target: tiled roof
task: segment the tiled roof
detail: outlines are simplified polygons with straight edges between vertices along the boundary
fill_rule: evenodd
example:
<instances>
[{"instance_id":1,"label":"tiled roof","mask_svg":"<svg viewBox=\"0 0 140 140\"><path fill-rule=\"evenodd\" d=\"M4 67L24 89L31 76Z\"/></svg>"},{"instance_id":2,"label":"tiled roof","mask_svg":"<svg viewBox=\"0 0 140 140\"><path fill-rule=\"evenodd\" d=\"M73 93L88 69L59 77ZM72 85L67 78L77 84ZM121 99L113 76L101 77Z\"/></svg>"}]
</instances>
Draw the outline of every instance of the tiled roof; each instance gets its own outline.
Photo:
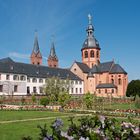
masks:
<instances>
[{"instance_id":1,"label":"tiled roof","mask_svg":"<svg viewBox=\"0 0 140 140\"><path fill-rule=\"evenodd\" d=\"M117 88L114 84L110 83L106 83L102 84L98 84L96 87L96 89L103 88Z\"/></svg>"},{"instance_id":2,"label":"tiled roof","mask_svg":"<svg viewBox=\"0 0 140 140\"><path fill-rule=\"evenodd\" d=\"M12 59L8 58L4 58L6 59L1 59L0 62L0 72L3 73L7 73L20 74L24 74L28 76L29 77L48 78L47 77L57 76L61 78L62 79L70 78L68 79L72 80L82 80L79 77L74 74L69 70L68 69L56 68L52 68L45 66L35 65L22 63L16 62L15 63Z\"/></svg>"},{"instance_id":3,"label":"tiled roof","mask_svg":"<svg viewBox=\"0 0 140 140\"><path fill-rule=\"evenodd\" d=\"M91 70L90 69L86 64L79 62L75 62L80 68L84 73L87 73Z\"/></svg>"}]
</instances>

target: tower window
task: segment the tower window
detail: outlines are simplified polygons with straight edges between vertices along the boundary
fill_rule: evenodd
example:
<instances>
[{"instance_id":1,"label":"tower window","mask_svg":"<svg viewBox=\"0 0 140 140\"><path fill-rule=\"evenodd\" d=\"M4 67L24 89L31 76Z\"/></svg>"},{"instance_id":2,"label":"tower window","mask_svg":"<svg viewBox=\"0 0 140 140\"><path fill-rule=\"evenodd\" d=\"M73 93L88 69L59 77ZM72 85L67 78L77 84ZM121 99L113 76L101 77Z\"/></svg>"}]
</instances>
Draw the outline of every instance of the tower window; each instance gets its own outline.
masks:
<instances>
[{"instance_id":1,"label":"tower window","mask_svg":"<svg viewBox=\"0 0 140 140\"><path fill-rule=\"evenodd\" d=\"M107 93L107 89L105 89L105 93Z\"/></svg>"},{"instance_id":2,"label":"tower window","mask_svg":"<svg viewBox=\"0 0 140 140\"><path fill-rule=\"evenodd\" d=\"M94 57L94 52L93 49L90 53L90 57Z\"/></svg>"},{"instance_id":3,"label":"tower window","mask_svg":"<svg viewBox=\"0 0 140 140\"><path fill-rule=\"evenodd\" d=\"M118 84L121 85L121 79L119 77L118 82Z\"/></svg>"},{"instance_id":4,"label":"tower window","mask_svg":"<svg viewBox=\"0 0 140 140\"><path fill-rule=\"evenodd\" d=\"M86 50L85 52L84 55L85 53L85 58L88 58L88 52Z\"/></svg>"},{"instance_id":5,"label":"tower window","mask_svg":"<svg viewBox=\"0 0 140 140\"><path fill-rule=\"evenodd\" d=\"M111 83L114 84L114 79L111 79Z\"/></svg>"},{"instance_id":6,"label":"tower window","mask_svg":"<svg viewBox=\"0 0 140 140\"><path fill-rule=\"evenodd\" d=\"M96 53L97 59L99 56L99 51L97 51Z\"/></svg>"}]
</instances>

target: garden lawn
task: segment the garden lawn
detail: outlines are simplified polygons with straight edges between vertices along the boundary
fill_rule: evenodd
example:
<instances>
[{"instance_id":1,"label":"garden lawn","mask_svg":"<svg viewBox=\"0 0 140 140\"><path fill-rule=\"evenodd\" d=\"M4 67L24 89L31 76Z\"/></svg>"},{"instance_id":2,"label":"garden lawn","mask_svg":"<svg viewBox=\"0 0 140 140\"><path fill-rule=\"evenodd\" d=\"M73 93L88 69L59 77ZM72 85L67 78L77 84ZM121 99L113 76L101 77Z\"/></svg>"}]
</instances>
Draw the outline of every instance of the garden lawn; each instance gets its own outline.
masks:
<instances>
[{"instance_id":1,"label":"garden lawn","mask_svg":"<svg viewBox=\"0 0 140 140\"><path fill-rule=\"evenodd\" d=\"M38 118L52 117L56 116L60 116L69 115L69 113L54 112L48 111L0 111L0 121L4 121L17 120L29 119Z\"/></svg>"},{"instance_id":2,"label":"garden lawn","mask_svg":"<svg viewBox=\"0 0 140 140\"><path fill-rule=\"evenodd\" d=\"M49 128L51 124L55 119L56 118L61 118L62 116L62 121L63 119L65 126L64 124L64 128L65 130L67 125L68 127L68 116L72 116L72 113L62 113L58 112L42 111L0 111L0 140L22 140L20 139L24 136L29 136L33 137L33 140L37 140L40 131L38 127L37 129L37 125L42 125L42 126L46 123L50 131L50 128ZM14 121L19 120L34 119L38 119L41 118L45 118L47 119L39 120L28 120L24 122L18 122L20 121L14 122L7 122L3 124L2 122L5 121ZM65 117L66 115L66 119ZM54 118L51 118L52 117Z\"/></svg>"},{"instance_id":3,"label":"garden lawn","mask_svg":"<svg viewBox=\"0 0 140 140\"><path fill-rule=\"evenodd\" d=\"M52 123L55 119L50 119L48 120L34 121L20 122L12 123L4 124L0 124L0 140L21 140L22 137L26 136L30 136L34 139L32 140L38 140L39 135L40 131L40 129L36 127L39 125L44 126L45 122L47 124L49 131L51 131L50 127ZM66 129L66 126L67 128L69 122L68 121L67 122L68 118L62 118L64 123L64 129ZM59 118L61 118L60 116Z\"/></svg>"}]
</instances>

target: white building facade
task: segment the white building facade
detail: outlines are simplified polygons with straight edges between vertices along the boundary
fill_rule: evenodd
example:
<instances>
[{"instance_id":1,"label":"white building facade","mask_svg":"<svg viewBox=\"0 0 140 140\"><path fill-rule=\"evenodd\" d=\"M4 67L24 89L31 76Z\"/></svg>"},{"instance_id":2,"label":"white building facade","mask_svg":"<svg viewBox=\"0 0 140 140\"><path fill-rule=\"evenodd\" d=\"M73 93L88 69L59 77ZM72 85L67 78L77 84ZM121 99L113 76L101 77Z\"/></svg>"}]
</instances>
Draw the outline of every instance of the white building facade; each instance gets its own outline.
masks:
<instances>
[{"instance_id":1,"label":"white building facade","mask_svg":"<svg viewBox=\"0 0 140 140\"><path fill-rule=\"evenodd\" d=\"M55 77L59 77L59 78L64 80L69 79L70 84L69 89L69 94L83 94L83 81L69 70L67 69L56 68L52 68L44 66L38 65L40 66L29 64L27 64L15 62L11 59L9 58L5 58L0 60L0 95L24 95L29 95L36 94L40 95L45 93L43 93L43 88L46 83L46 79L48 78Z\"/></svg>"}]
</instances>

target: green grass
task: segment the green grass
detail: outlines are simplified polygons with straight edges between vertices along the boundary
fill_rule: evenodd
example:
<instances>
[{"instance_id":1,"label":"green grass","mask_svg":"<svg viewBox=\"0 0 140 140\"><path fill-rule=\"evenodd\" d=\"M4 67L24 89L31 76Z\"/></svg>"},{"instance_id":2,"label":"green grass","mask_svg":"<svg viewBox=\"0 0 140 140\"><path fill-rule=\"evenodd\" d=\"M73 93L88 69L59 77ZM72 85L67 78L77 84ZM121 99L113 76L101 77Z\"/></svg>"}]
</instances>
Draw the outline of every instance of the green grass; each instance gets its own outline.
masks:
<instances>
[{"instance_id":1,"label":"green grass","mask_svg":"<svg viewBox=\"0 0 140 140\"><path fill-rule=\"evenodd\" d=\"M0 121L15 120L32 119L30 118L41 118L48 117L59 116L70 115L67 113L54 112L46 111L0 111Z\"/></svg>"},{"instance_id":2,"label":"green grass","mask_svg":"<svg viewBox=\"0 0 140 140\"><path fill-rule=\"evenodd\" d=\"M109 102L108 104L104 104L104 108L107 109L118 109L123 110L134 109L138 109L136 108L134 103L130 104L126 103L112 103L110 104Z\"/></svg>"},{"instance_id":3,"label":"green grass","mask_svg":"<svg viewBox=\"0 0 140 140\"><path fill-rule=\"evenodd\" d=\"M19 140L24 136L29 136L33 137L33 140L37 140L37 139L39 135L39 128L37 128L37 125L42 125L42 126L46 123L50 131L49 125L50 127L52 123L55 119L53 118L54 119L35 120L23 122L18 122L6 123L4 124L0 123L0 140ZM72 116L72 113L62 113L58 112L42 111L44 112L38 111L0 111L0 121L13 120L34 119L33 118L53 117L60 118L62 117L60 116ZM64 128L65 130L68 125L68 118L62 118L64 122Z\"/></svg>"},{"instance_id":4,"label":"green grass","mask_svg":"<svg viewBox=\"0 0 140 140\"><path fill-rule=\"evenodd\" d=\"M37 125L41 125L42 126L46 123L48 127L49 131L51 131L50 127L52 123L55 119L53 118L49 118L51 119L37 120L30 120L23 122L18 122L6 123L4 124L0 123L0 140L22 140L20 139L24 136L29 136L33 137L33 140L37 140L40 132L39 128L37 128ZM55 112L45 111L0 111L0 122L8 120L16 120L31 119L38 118L51 117L62 118L62 119L64 123L64 129L66 129L67 128L69 123L71 123L67 120L70 118L67 117L71 116L73 116L76 114L68 113ZM118 119L121 121L125 119L123 118ZM78 118L80 118L81 117L76 117L76 122ZM68 118L64 118L64 116L68 116L66 117Z\"/></svg>"},{"instance_id":5,"label":"green grass","mask_svg":"<svg viewBox=\"0 0 140 140\"><path fill-rule=\"evenodd\" d=\"M37 125L41 125L42 126L46 123L48 127L46 128L49 128L49 132L50 131L50 127L52 123L54 120L55 119L51 119L49 120L33 121L26 122L22 122L6 124L1 124L0 127L0 139L3 140L22 140L20 139L24 136L29 136L33 137L33 140L37 140L38 137L40 132L39 128L37 128ZM66 125L67 127L69 122L68 121L67 122L68 118L63 118L63 119L65 126L64 128L66 129ZM60 116L59 118L61 118Z\"/></svg>"}]
</instances>

